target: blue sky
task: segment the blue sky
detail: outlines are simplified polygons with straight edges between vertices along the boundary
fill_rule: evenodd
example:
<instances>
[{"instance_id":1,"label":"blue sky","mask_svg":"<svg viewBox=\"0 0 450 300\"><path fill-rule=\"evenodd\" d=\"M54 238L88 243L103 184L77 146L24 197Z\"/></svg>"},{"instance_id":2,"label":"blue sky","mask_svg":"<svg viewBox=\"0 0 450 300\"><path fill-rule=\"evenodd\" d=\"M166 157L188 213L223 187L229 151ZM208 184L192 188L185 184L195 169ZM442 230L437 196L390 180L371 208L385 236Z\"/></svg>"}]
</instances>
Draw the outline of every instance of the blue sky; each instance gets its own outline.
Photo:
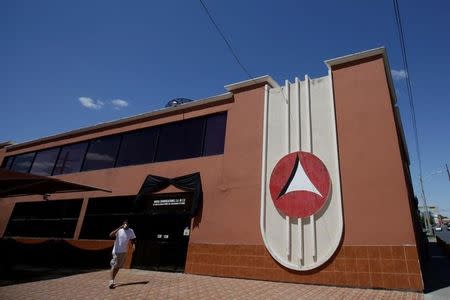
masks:
<instances>
[{"instance_id":1,"label":"blue sky","mask_svg":"<svg viewBox=\"0 0 450 300\"><path fill-rule=\"evenodd\" d=\"M160 108L169 100L175 97L198 99L225 92L223 85L247 79L246 75L237 64L203 10L199 1L30 1L0 1L0 141L10 140L20 142ZM418 185L418 169L406 88L402 73L402 63L392 1L220 1L204 0L211 12L252 76L268 74L279 82L308 74L311 78L326 75L324 60L380 46L387 47L391 68L400 72L395 84L411 158L411 170L416 192ZM443 208L443 214L450 215L450 183L444 174L429 175L444 169L444 163L450 163L450 77L449 73L450 41L447 37L450 26L450 2L445 0L431 2L399 0L402 17L415 102L418 131L422 155L424 179L428 202Z\"/></svg>"}]
</instances>

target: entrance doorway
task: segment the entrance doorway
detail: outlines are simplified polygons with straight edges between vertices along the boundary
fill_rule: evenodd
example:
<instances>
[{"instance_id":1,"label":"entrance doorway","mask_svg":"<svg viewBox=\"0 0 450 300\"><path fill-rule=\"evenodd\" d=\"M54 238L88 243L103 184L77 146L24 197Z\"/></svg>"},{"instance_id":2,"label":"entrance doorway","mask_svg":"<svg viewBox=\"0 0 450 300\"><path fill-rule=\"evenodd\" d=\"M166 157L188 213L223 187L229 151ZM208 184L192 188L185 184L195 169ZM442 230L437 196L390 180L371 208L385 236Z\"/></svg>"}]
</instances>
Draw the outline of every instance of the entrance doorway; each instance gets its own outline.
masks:
<instances>
[{"instance_id":1,"label":"entrance doorway","mask_svg":"<svg viewBox=\"0 0 450 300\"><path fill-rule=\"evenodd\" d=\"M171 194L160 194L147 196L142 200L140 209L130 218L137 237L137 241L132 263L133 268L161 271L178 272L184 272L190 232L191 217L189 213L191 200L191 193L173 193Z\"/></svg>"}]
</instances>

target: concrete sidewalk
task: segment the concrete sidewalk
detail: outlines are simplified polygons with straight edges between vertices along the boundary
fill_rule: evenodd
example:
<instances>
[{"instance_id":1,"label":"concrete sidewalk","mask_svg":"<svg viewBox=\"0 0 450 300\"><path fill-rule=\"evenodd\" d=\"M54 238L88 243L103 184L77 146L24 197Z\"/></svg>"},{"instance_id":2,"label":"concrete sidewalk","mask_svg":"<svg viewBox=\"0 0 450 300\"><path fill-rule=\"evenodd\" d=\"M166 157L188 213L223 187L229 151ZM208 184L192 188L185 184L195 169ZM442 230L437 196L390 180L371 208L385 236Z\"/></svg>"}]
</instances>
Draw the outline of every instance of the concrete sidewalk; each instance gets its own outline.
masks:
<instances>
[{"instance_id":1,"label":"concrete sidewalk","mask_svg":"<svg viewBox=\"0 0 450 300\"><path fill-rule=\"evenodd\" d=\"M100 271L59 278L0 287L0 299L147 299L260 299L406 299L424 299L421 293L380 290L333 287L249 280L202 276L178 273L167 273L137 270L121 270L116 278L117 285L116 289L109 289L107 285L109 277L109 271Z\"/></svg>"}]
</instances>

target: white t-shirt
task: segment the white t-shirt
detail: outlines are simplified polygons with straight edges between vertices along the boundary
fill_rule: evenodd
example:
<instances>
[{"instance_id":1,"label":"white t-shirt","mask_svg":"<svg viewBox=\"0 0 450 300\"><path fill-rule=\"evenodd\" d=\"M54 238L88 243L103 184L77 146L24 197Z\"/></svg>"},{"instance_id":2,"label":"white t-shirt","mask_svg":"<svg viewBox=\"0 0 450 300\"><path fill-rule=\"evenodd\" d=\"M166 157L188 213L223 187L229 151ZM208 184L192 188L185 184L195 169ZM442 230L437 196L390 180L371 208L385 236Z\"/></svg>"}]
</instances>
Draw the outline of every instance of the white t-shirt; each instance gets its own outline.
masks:
<instances>
[{"instance_id":1,"label":"white t-shirt","mask_svg":"<svg viewBox=\"0 0 450 300\"><path fill-rule=\"evenodd\" d=\"M113 254L118 253L126 253L128 249L128 244L129 240L136 238L134 231L130 228L127 230L120 228L116 234L116 238L114 244L114 246L112 252Z\"/></svg>"}]
</instances>

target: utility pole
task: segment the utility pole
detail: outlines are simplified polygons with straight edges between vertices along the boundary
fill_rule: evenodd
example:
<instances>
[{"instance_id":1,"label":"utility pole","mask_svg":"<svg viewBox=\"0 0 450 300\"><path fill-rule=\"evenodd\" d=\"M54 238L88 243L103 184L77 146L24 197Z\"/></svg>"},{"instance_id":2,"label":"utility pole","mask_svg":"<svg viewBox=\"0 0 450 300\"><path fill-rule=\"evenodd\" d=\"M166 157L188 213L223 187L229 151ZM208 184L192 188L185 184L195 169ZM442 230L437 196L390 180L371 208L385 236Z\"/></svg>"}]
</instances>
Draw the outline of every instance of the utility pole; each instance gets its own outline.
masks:
<instances>
[{"instance_id":1,"label":"utility pole","mask_svg":"<svg viewBox=\"0 0 450 300\"><path fill-rule=\"evenodd\" d=\"M449 182L450 180L450 173L447 163L445 164L446 166L446 168L448 176Z\"/></svg>"},{"instance_id":2,"label":"utility pole","mask_svg":"<svg viewBox=\"0 0 450 300\"><path fill-rule=\"evenodd\" d=\"M422 176L419 176L420 181L421 189L422 196L425 208L425 214L424 218L425 224L425 228L427 232L427 235L433 235L433 234L429 218L429 212L426 200L423 183Z\"/></svg>"}]
</instances>

